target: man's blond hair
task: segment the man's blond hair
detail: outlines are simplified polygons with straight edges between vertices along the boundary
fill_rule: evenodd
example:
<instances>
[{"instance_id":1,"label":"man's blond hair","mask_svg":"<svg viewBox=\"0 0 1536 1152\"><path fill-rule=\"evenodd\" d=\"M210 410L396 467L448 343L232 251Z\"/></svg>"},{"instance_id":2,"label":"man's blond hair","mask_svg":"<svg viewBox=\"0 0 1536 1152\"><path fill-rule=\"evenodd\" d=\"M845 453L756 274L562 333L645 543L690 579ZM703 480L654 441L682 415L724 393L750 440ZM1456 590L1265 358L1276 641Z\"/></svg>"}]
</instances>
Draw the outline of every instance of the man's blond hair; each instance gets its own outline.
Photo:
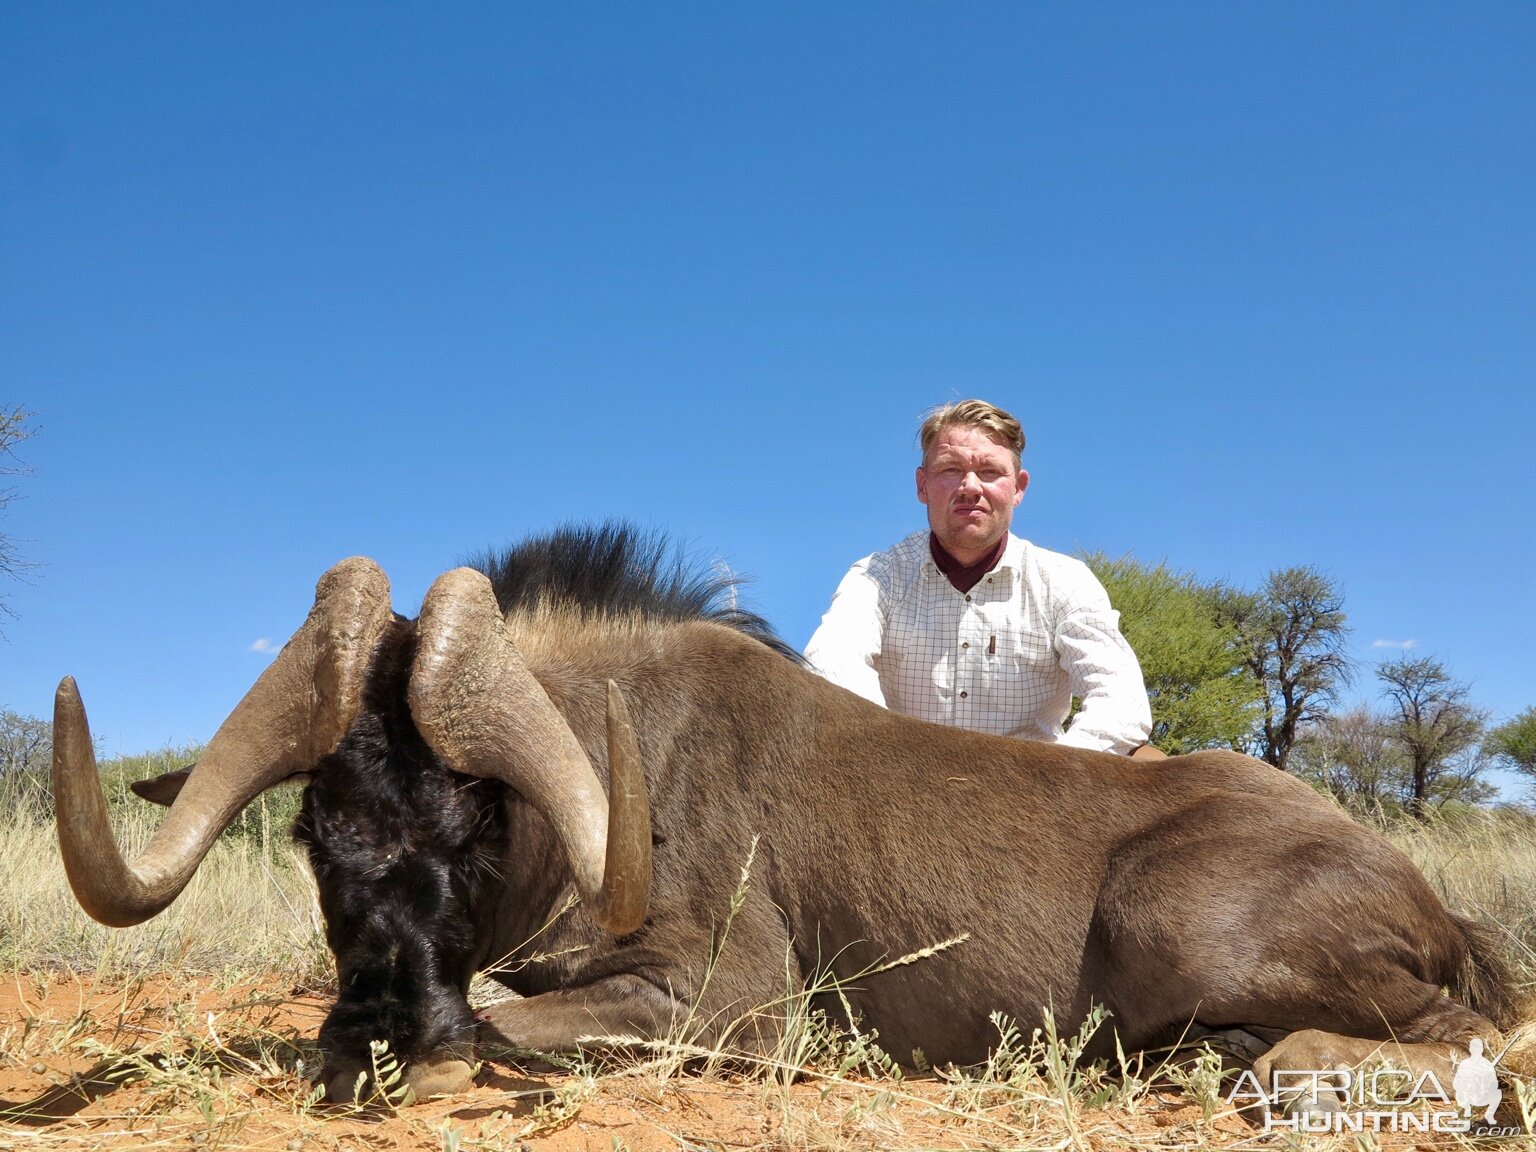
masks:
<instances>
[{"instance_id":1,"label":"man's blond hair","mask_svg":"<svg viewBox=\"0 0 1536 1152\"><path fill-rule=\"evenodd\" d=\"M979 399L969 399L938 406L927 414L919 430L919 440L924 462L934 442L942 431L958 426L975 427L996 438L1013 452L1016 468L1021 467L1021 456L1025 446L1025 437L1020 424L1012 415L994 405Z\"/></svg>"}]
</instances>

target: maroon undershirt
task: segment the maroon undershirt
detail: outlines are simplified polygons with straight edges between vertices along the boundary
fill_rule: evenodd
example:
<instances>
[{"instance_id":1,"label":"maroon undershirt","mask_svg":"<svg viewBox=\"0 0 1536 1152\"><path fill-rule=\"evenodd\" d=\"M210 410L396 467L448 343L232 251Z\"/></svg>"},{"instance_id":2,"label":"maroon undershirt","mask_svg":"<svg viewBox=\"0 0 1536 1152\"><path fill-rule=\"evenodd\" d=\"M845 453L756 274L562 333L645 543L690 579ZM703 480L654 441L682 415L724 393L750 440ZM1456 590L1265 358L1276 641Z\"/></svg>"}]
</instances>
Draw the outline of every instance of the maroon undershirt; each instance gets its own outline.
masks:
<instances>
[{"instance_id":1,"label":"maroon undershirt","mask_svg":"<svg viewBox=\"0 0 1536 1152\"><path fill-rule=\"evenodd\" d=\"M969 592L981 579L988 572L999 563L1005 550L1007 542L1006 534L1000 539L990 553L974 564L966 566L945 550L934 533L930 531L930 555L937 566L953 586L962 593Z\"/></svg>"}]
</instances>

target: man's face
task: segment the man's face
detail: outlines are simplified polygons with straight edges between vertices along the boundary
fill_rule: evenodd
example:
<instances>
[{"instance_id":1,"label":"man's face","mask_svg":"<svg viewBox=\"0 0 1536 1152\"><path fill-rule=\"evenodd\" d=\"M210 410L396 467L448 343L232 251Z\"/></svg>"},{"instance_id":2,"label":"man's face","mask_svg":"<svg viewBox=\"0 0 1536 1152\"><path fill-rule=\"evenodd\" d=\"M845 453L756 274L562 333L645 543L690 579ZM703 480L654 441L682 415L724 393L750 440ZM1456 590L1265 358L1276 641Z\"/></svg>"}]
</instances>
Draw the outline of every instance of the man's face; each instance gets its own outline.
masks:
<instances>
[{"instance_id":1,"label":"man's face","mask_svg":"<svg viewBox=\"0 0 1536 1152\"><path fill-rule=\"evenodd\" d=\"M1028 473L1016 467L1012 450L983 430L973 426L952 426L938 433L916 474L918 500L927 507L929 524L942 546L954 557L967 565L981 560L1008 531L1014 509L1020 501L1029 481Z\"/></svg>"}]
</instances>

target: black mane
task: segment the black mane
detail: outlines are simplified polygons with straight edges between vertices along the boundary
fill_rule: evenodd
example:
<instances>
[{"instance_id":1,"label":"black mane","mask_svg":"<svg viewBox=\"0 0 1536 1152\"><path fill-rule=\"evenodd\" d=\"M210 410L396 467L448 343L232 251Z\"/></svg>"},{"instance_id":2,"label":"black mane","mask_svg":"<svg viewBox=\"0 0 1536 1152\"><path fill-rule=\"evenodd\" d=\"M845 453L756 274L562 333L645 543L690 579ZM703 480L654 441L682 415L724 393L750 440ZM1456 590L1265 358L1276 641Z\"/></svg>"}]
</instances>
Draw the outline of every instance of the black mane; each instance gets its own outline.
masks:
<instances>
[{"instance_id":1,"label":"black mane","mask_svg":"<svg viewBox=\"0 0 1536 1152\"><path fill-rule=\"evenodd\" d=\"M597 526L564 526L547 535L529 538L510 548L471 556L464 563L488 575L504 615L550 603L585 616L628 615L664 622L709 621L724 624L762 642L797 663L801 656L780 638L765 618L739 606L736 593L743 581L723 565L706 566L692 560L662 533L642 531L627 523L610 521Z\"/></svg>"}]
</instances>

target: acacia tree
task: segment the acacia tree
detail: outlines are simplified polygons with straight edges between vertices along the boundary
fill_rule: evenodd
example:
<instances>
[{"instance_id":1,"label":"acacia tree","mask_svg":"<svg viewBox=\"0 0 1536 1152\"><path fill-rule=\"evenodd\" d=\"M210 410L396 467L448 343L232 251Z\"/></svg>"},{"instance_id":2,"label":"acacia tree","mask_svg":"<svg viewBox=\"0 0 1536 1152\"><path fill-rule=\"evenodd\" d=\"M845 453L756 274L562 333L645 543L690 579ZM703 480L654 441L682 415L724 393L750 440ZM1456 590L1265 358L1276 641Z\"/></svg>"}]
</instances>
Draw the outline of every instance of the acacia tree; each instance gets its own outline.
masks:
<instances>
[{"instance_id":1,"label":"acacia tree","mask_svg":"<svg viewBox=\"0 0 1536 1152\"><path fill-rule=\"evenodd\" d=\"M1385 719L1363 704L1342 713L1331 713L1306 727L1293 749L1293 766L1297 775L1331 792L1345 808L1358 815L1375 815L1399 805L1409 776L1404 750L1393 739Z\"/></svg>"},{"instance_id":2,"label":"acacia tree","mask_svg":"<svg viewBox=\"0 0 1536 1152\"><path fill-rule=\"evenodd\" d=\"M1121 618L1121 630L1141 664L1153 718L1152 744L1173 755L1205 748L1241 746L1251 732L1257 717L1259 692L1245 670L1243 647L1235 630L1216 617L1209 592L1192 574L1175 572L1162 563L1149 567L1128 556L1112 560L1097 552L1083 557L1106 589Z\"/></svg>"},{"instance_id":3,"label":"acacia tree","mask_svg":"<svg viewBox=\"0 0 1536 1152\"><path fill-rule=\"evenodd\" d=\"M1489 714L1469 703L1469 686L1451 677L1440 662L1430 657L1404 658L1379 665L1376 674L1391 705L1386 723L1392 738L1404 751L1409 777L1404 809L1417 818L1424 819L1432 799L1481 799L1477 777L1487 765L1488 757L1480 753Z\"/></svg>"},{"instance_id":4,"label":"acacia tree","mask_svg":"<svg viewBox=\"0 0 1536 1152\"><path fill-rule=\"evenodd\" d=\"M1498 791L1480 777L1491 757L1474 743L1454 754L1421 784L1425 791L1415 807L1415 781L1409 749L1399 737L1399 717L1361 705L1346 712L1329 714L1305 729L1293 750L1292 765L1296 775L1329 791L1347 809L1356 815L1369 816L1412 811L1421 817L1428 808L1454 802L1477 804L1493 799Z\"/></svg>"},{"instance_id":5,"label":"acacia tree","mask_svg":"<svg viewBox=\"0 0 1536 1152\"><path fill-rule=\"evenodd\" d=\"M1261 692L1261 719L1248 751L1278 768L1287 770L1290 754L1306 724L1320 720L1352 675L1352 663L1344 647L1350 630L1343 609L1343 597L1335 582L1316 568L1307 566L1270 571L1259 591L1249 592L1218 584L1209 593L1218 618L1235 630L1244 646L1244 664Z\"/></svg>"},{"instance_id":6,"label":"acacia tree","mask_svg":"<svg viewBox=\"0 0 1536 1152\"><path fill-rule=\"evenodd\" d=\"M1488 731L1483 747L1494 762L1532 777L1536 777L1536 707L1530 707L1508 721Z\"/></svg>"},{"instance_id":7,"label":"acacia tree","mask_svg":"<svg viewBox=\"0 0 1536 1152\"><path fill-rule=\"evenodd\" d=\"M13 820L48 814L51 810L50 789L46 782L46 771L51 759L51 724L35 717L23 715L7 709L0 709L0 819Z\"/></svg>"},{"instance_id":8,"label":"acacia tree","mask_svg":"<svg viewBox=\"0 0 1536 1152\"><path fill-rule=\"evenodd\" d=\"M14 454L14 447L32 435L26 424L31 414L19 406L0 406L0 477L24 475L27 471ZM0 533L0 574L15 578L31 566L20 555L8 534ZM0 513L14 497L14 488L0 486ZM10 615L14 614L0 593L0 612Z\"/></svg>"},{"instance_id":9,"label":"acacia tree","mask_svg":"<svg viewBox=\"0 0 1536 1152\"><path fill-rule=\"evenodd\" d=\"M0 775L39 771L51 761L51 724L36 717L26 716L7 709L0 709Z\"/></svg>"}]
</instances>

